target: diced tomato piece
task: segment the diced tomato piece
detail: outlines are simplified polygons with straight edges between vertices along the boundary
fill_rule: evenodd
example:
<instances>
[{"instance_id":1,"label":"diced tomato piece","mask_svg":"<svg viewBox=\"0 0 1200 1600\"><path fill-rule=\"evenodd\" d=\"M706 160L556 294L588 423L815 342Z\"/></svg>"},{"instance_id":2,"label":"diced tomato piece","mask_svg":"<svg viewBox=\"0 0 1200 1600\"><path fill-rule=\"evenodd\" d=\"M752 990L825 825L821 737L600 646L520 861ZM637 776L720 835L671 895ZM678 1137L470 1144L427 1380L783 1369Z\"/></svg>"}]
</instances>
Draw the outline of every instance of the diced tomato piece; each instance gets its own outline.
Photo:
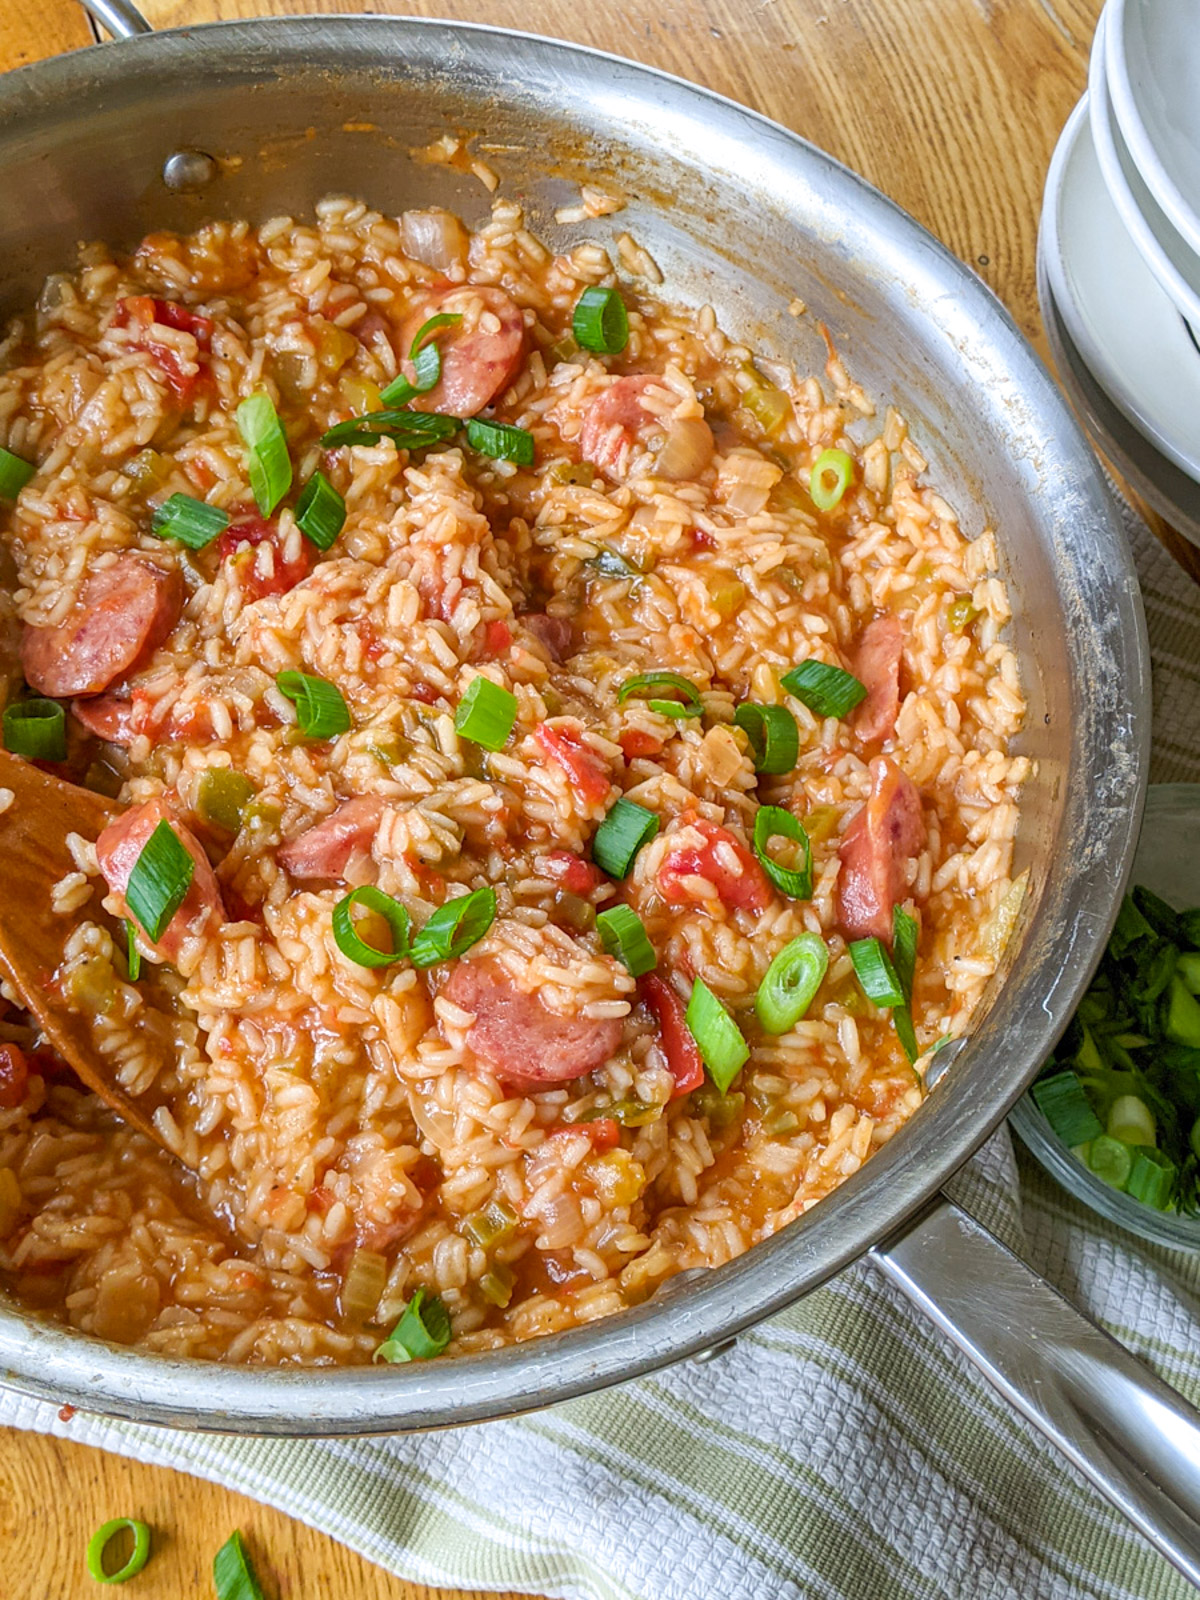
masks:
<instances>
[{"instance_id":1,"label":"diced tomato piece","mask_svg":"<svg viewBox=\"0 0 1200 1600\"><path fill-rule=\"evenodd\" d=\"M571 893L587 897L604 879L604 875L594 864L569 851L550 851L539 859L538 865L541 871Z\"/></svg>"},{"instance_id":2,"label":"diced tomato piece","mask_svg":"<svg viewBox=\"0 0 1200 1600\"><path fill-rule=\"evenodd\" d=\"M117 301L112 325L119 328L134 327L139 331L132 341L133 347L152 354L175 398L185 407L190 401L199 382L206 374L201 363L197 362L195 371L189 371L178 350L151 337L154 325L188 333L195 339L199 350L208 350L214 326L212 320L175 303L147 296L130 296Z\"/></svg>"},{"instance_id":3,"label":"diced tomato piece","mask_svg":"<svg viewBox=\"0 0 1200 1600\"><path fill-rule=\"evenodd\" d=\"M610 791L611 783L598 758L583 741L579 729L564 725L553 726L542 722L534 729L534 738L544 752L559 764L585 804L595 806L606 800Z\"/></svg>"},{"instance_id":4,"label":"diced tomato piece","mask_svg":"<svg viewBox=\"0 0 1200 1600\"><path fill-rule=\"evenodd\" d=\"M704 1066L697 1044L686 1024L684 1005L672 985L654 974L648 974L640 980L642 996L656 1018L668 1067L675 1081L672 1099L687 1094L700 1087L704 1080Z\"/></svg>"},{"instance_id":5,"label":"diced tomato piece","mask_svg":"<svg viewBox=\"0 0 1200 1600\"><path fill-rule=\"evenodd\" d=\"M13 1043L0 1044L0 1109L15 1110L24 1100L29 1073L28 1063L22 1050Z\"/></svg>"},{"instance_id":6,"label":"diced tomato piece","mask_svg":"<svg viewBox=\"0 0 1200 1600\"><path fill-rule=\"evenodd\" d=\"M484 642L486 651L489 655L496 656L506 652L512 644L512 632L506 623L500 620L493 620L486 625Z\"/></svg>"},{"instance_id":7,"label":"diced tomato piece","mask_svg":"<svg viewBox=\"0 0 1200 1600\"><path fill-rule=\"evenodd\" d=\"M217 545L218 556L222 561L233 558L244 564L241 568L241 581L243 593L249 602L287 593L310 574L314 561L313 547L306 541L301 541L299 555L285 560L282 554L277 523L251 514L229 525L221 535ZM269 574L263 574L253 550L263 543L269 543L273 548L273 571Z\"/></svg>"},{"instance_id":8,"label":"diced tomato piece","mask_svg":"<svg viewBox=\"0 0 1200 1600\"><path fill-rule=\"evenodd\" d=\"M570 1134L586 1134L597 1151L604 1151L614 1147L620 1142L620 1126L614 1118L598 1118L590 1121L557 1124L547 1129L547 1138Z\"/></svg>"},{"instance_id":9,"label":"diced tomato piece","mask_svg":"<svg viewBox=\"0 0 1200 1600\"><path fill-rule=\"evenodd\" d=\"M623 752L628 760L643 757L655 757L662 753L663 741L641 729L626 729L619 736L619 742Z\"/></svg>"},{"instance_id":10,"label":"diced tomato piece","mask_svg":"<svg viewBox=\"0 0 1200 1600\"><path fill-rule=\"evenodd\" d=\"M688 878L699 877L714 885L722 902L732 908L759 912L770 902L770 885L756 857L727 829L687 812L681 818L680 841L672 844L657 873L657 886L664 899L670 903L696 901L697 897L686 882ZM694 841L695 834L701 835L701 842Z\"/></svg>"}]
</instances>

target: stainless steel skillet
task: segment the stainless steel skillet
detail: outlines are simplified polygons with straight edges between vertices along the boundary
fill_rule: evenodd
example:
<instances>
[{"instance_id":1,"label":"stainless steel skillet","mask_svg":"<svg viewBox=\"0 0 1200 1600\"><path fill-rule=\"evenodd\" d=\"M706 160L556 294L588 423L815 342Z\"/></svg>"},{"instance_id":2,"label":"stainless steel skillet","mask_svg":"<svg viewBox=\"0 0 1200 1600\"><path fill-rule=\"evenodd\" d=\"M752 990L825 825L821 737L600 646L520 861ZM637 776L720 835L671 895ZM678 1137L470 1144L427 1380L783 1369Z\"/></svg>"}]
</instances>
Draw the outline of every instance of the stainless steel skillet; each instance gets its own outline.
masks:
<instances>
[{"instance_id":1,"label":"stainless steel skillet","mask_svg":"<svg viewBox=\"0 0 1200 1600\"><path fill-rule=\"evenodd\" d=\"M0 81L1 313L15 308L88 237L127 245L154 228L190 229L205 217L302 213L327 192L357 193L386 211L437 200L478 221L488 198L473 179L409 156L448 129L472 133L541 232L566 240L551 216L587 176L628 195L627 210L586 227L591 238L630 231L660 263L669 299L715 305L723 323L759 347L813 368L824 360L816 323L826 321L857 380L905 413L969 532L998 527L1031 711L1022 746L1040 765L1026 797L1017 864L1032 872L1025 917L984 1017L918 1116L856 1176L800 1221L722 1270L673 1281L648 1304L605 1323L485 1356L387 1371L259 1371L164 1360L42 1325L13 1308L0 1309L0 1377L28 1391L137 1419L254 1434L358 1434L450 1425L519 1412L595 1389L713 1347L807 1292L867 1251L1182 1569L1200 1581L1200 1419L938 1192L1022 1093L1070 1014L1108 935L1134 844L1145 782L1150 713L1146 641L1135 577L1098 466L1054 386L997 301L934 240L871 188L786 131L704 91L632 64L549 41L461 25L310 16L140 36L24 69ZM90 0L90 9L120 33L140 31L124 0ZM799 323L786 310L797 294L811 310Z\"/></svg>"}]
</instances>

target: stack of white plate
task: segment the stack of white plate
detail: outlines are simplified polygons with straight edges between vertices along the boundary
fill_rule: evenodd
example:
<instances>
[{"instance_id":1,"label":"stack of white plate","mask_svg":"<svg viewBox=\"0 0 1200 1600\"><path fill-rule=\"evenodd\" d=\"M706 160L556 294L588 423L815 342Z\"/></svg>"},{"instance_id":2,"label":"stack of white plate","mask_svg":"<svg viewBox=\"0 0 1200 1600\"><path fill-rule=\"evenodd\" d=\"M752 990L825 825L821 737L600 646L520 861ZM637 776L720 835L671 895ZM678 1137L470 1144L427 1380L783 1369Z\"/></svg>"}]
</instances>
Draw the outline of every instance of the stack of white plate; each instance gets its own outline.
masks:
<instances>
[{"instance_id":1,"label":"stack of white plate","mask_svg":"<svg viewBox=\"0 0 1200 1600\"><path fill-rule=\"evenodd\" d=\"M1200 545L1200 0L1108 0L1093 41L1087 93L1076 107L1060 138L1047 178L1039 236L1038 277L1042 313L1060 375L1101 448L1155 509Z\"/></svg>"}]
</instances>

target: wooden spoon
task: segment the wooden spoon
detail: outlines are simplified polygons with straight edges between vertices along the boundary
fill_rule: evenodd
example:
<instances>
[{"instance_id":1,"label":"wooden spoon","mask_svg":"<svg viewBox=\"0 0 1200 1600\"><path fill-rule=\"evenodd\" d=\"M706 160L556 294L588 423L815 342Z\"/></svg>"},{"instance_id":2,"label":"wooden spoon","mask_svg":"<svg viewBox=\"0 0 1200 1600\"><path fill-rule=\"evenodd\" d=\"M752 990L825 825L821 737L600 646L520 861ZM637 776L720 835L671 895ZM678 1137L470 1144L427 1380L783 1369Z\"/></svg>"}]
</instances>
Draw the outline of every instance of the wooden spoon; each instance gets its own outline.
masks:
<instances>
[{"instance_id":1,"label":"wooden spoon","mask_svg":"<svg viewBox=\"0 0 1200 1600\"><path fill-rule=\"evenodd\" d=\"M119 808L108 799L45 773L28 762L0 749L0 785L14 793L15 799L0 815L0 851L4 889L0 904L0 964L51 1047L72 1067L82 1081L130 1125L167 1149L149 1114L114 1080L112 1063L97 1050L87 1016L67 1009L54 990L51 977L64 960L64 946L75 925L72 918L51 911L52 885L76 868L66 841L70 832L92 840L119 814Z\"/></svg>"}]
</instances>

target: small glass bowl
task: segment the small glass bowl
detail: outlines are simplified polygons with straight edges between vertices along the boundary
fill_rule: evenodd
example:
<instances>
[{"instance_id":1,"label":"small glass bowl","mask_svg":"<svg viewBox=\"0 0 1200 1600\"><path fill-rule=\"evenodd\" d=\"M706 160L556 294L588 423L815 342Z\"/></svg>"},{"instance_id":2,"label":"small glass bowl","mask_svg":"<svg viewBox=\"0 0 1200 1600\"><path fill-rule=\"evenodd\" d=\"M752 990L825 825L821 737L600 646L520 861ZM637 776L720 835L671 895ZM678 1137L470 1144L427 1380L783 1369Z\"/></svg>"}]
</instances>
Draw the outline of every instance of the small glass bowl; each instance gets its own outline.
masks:
<instances>
[{"instance_id":1,"label":"small glass bowl","mask_svg":"<svg viewBox=\"0 0 1200 1600\"><path fill-rule=\"evenodd\" d=\"M1014 1108L1009 1121L1027 1148L1059 1183L1098 1213L1145 1240L1178 1248L1200 1249L1200 1219L1154 1210L1104 1182L1089 1170L1059 1140L1030 1094L1026 1093ZM1179 909L1200 905L1200 784L1168 784L1149 787L1141 832L1130 880L1130 887L1141 883Z\"/></svg>"}]
</instances>

